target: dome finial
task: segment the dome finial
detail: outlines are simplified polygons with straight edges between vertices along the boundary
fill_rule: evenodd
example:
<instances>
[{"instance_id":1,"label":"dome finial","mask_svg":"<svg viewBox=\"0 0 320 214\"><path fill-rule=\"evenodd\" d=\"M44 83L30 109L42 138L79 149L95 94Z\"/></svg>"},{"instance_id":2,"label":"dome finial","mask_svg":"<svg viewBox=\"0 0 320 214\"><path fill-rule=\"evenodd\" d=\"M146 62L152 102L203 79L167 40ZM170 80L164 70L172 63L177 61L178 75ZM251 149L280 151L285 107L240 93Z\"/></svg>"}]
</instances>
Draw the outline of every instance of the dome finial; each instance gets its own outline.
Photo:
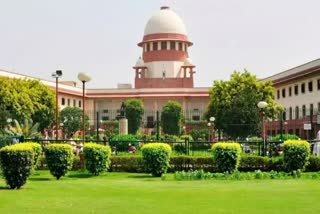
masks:
<instances>
[{"instance_id":1,"label":"dome finial","mask_svg":"<svg viewBox=\"0 0 320 214\"><path fill-rule=\"evenodd\" d=\"M171 8L168 6L161 6L160 9L162 10L166 10Z\"/></svg>"}]
</instances>

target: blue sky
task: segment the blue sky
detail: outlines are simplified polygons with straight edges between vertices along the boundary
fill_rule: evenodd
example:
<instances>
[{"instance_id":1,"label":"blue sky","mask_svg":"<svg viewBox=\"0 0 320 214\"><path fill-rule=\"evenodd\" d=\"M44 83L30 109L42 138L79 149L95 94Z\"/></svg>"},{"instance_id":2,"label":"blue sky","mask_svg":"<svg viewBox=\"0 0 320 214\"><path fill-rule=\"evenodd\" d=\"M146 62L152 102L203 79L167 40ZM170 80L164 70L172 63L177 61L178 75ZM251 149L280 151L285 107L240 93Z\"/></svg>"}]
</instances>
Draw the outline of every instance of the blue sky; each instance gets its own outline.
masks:
<instances>
[{"instance_id":1,"label":"blue sky","mask_svg":"<svg viewBox=\"0 0 320 214\"><path fill-rule=\"evenodd\" d=\"M115 88L118 83L134 83L134 72L132 68L142 51L136 44L142 40L144 28L149 18L163 5L168 5L184 20L188 33L189 39L195 44L189 50L190 57L196 66L195 85L199 87L210 87L213 80L228 79L233 70L242 70L246 68L259 78L263 78L310 61L320 57L320 30L319 26L320 14L320 0L260 0L223 0L120 0L114 1L100 0L0 0L0 68L45 79L51 79L51 73L58 69L62 69L64 74L63 80L76 80L78 72L88 72L93 77L88 87L95 88Z\"/></svg>"}]
</instances>

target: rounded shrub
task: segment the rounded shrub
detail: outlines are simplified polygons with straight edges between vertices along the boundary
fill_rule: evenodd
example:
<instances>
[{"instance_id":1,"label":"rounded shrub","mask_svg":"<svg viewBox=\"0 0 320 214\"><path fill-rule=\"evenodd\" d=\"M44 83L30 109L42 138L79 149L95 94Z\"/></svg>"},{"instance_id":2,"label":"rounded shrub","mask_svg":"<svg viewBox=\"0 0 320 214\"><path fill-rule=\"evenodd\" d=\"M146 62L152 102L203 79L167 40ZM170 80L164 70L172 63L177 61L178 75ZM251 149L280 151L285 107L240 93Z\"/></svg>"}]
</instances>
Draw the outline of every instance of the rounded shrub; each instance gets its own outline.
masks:
<instances>
[{"instance_id":1,"label":"rounded shrub","mask_svg":"<svg viewBox=\"0 0 320 214\"><path fill-rule=\"evenodd\" d=\"M85 162L86 169L91 173L95 175L98 175L103 171L109 168L110 162L111 150L109 146L100 145L95 143L88 143L86 144L85 144L83 149Z\"/></svg>"},{"instance_id":2,"label":"rounded shrub","mask_svg":"<svg viewBox=\"0 0 320 214\"><path fill-rule=\"evenodd\" d=\"M31 146L31 147L33 150L34 155L33 164L33 168L36 168L38 166L40 155L41 157L42 152L42 148L40 144L39 143L31 142L25 142L27 143L23 143L23 144Z\"/></svg>"},{"instance_id":3,"label":"rounded shrub","mask_svg":"<svg viewBox=\"0 0 320 214\"><path fill-rule=\"evenodd\" d=\"M51 174L59 180L61 176L63 176L72 168L74 156L72 146L68 144L51 144L45 147L45 151L46 161Z\"/></svg>"},{"instance_id":4,"label":"rounded shrub","mask_svg":"<svg viewBox=\"0 0 320 214\"><path fill-rule=\"evenodd\" d=\"M2 170L3 175L7 183L11 189L19 189L25 184L33 166L34 154L33 149L30 145L24 144L15 144L15 145L3 147L0 151L0 163Z\"/></svg>"},{"instance_id":5,"label":"rounded shrub","mask_svg":"<svg viewBox=\"0 0 320 214\"><path fill-rule=\"evenodd\" d=\"M238 167L240 162L241 147L239 143L230 142L226 143L223 143L220 142L216 143L212 146L213 156L214 161L217 165L217 169L219 172L223 172L232 173L237 170Z\"/></svg>"},{"instance_id":6,"label":"rounded shrub","mask_svg":"<svg viewBox=\"0 0 320 214\"><path fill-rule=\"evenodd\" d=\"M149 144L145 144L142 148L142 152L143 162L147 172L150 172L153 176L157 177L161 177L162 174L166 173L167 170L169 166L169 161L171 152L172 152L171 148L168 144L162 143L147 143Z\"/></svg>"},{"instance_id":7,"label":"rounded shrub","mask_svg":"<svg viewBox=\"0 0 320 214\"><path fill-rule=\"evenodd\" d=\"M291 172L298 169L303 170L307 163L310 155L310 146L308 142L303 140L288 140L283 143L284 152L283 150L284 157L283 161L284 163L284 167L287 171Z\"/></svg>"}]
</instances>

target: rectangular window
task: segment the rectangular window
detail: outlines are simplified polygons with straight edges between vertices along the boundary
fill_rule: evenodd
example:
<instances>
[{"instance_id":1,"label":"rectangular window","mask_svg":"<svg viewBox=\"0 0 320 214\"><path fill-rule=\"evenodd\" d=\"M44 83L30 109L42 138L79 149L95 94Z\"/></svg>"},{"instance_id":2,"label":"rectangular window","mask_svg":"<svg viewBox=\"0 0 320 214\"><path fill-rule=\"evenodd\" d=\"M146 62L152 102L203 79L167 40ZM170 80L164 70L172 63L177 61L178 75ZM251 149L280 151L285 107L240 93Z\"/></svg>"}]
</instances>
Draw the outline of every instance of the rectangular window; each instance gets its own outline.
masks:
<instances>
[{"instance_id":1,"label":"rectangular window","mask_svg":"<svg viewBox=\"0 0 320 214\"><path fill-rule=\"evenodd\" d=\"M318 79L317 82L317 89L320 90L320 79Z\"/></svg>"},{"instance_id":2,"label":"rectangular window","mask_svg":"<svg viewBox=\"0 0 320 214\"><path fill-rule=\"evenodd\" d=\"M183 50L183 46L181 42L179 42L179 51L182 51Z\"/></svg>"},{"instance_id":3,"label":"rectangular window","mask_svg":"<svg viewBox=\"0 0 320 214\"><path fill-rule=\"evenodd\" d=\"M108 121L109 119L109 117L107 116L103 116L102 119L104 121Z\"/></svg>"},{"instance_id":4,"label":"rectangular window","mask_svg":"<svg viewBox=\"0 0 320 214\"><path fill-rule=\"evenodd\" d=\"M193 121L200 121L200 116L198 115L193 115L192 118Z\"/></svg>"},{"instance_id":5,"label":"rectangular window","mask_svg":"<svg viewBox=\"0 0 320 214\"><path fill-rule=\"evenodd\" d=\"M312 92L313 90L313 82L311 81L309 82L308 83L308 88L309 92Z\"/></svg>"},{"instance_id":6,"label":"rectangular window","mask_svg":"<svg viewBox=\"0 0 320 214\"><path fill-rule=\"evenodd\" d=\"M295 109L295 119L299 119L299 108L298 105Z\"/></svg>"},{"instance_id":7,"label":"rectangular window","mask_svg":"<svg viewBox=\"0 0 320 214\"><path fill-rule=\"evenodd\" d=\"M320 112L320 102L318 102L318 110L317 108L319 114Z\"/></svg>"},{"instance_id":8,"label":"rectangular window","mask_svg":"<svg viewBox=\"0 0 320 214\"><path fill-rule=\"evenodd\" d=\"M109 113L108 112L108 109L104 109L103 112L105 114Z\"/></svg>"},{"instance_id":9,"label":"rectangular window","mask_svg":"<svg viewBox=\"0 0 320 214\"><path fill-rule=\"evenodd\" d=\"M292 87L289 87L289 96L292 96Z\"/></svg>"},{"instance_id":10,"label":"rectangular window","mask_svg":"<svg viewBox=\"0 0 320 214\"><path fill-rule=\"evenodd\" d=\"M158 49L158 43L157 42L153 42L153 51L157 51Z\"/></svg>"},{"instance_id":11,"label":"rectangular window","mask_svg":"<svg viewBox=\"0 0 320 214\"><path fill-rule=\"evenodd\" d=\"M81 106L81 101L79 101L79 108L81 108L82 104Z\"/></svg>"},{"instance_id":12,"label":"rectangular window","mask_svg":"<svg viewBox=\"0 0 320 214\"><path fill-rule=\"evenodd\" d=\"M167 50L167 42L166 41L162 41L161 44L161 50Z\"/></svg>"},{"instance_id":13,"label":"rectangular window","mask_svg":"<svg viewBox=\"0 0 320 214\"><path fill-rule=\"evenodd\" d=\"M282 90L282 97L285 98L286 96L286 91L284 87Z\"/></svg>"},{"instance_id":14,"label":"rectangular window","mask_svg":"<svg viewBox=\"0 0 320 214\"><path fill-rule=\"evenodd\" d=\"M76 100L74 98L73 103L73 107L77 106L76 105Z\"/></svg>"},{"instance_id":15,"label":"rectangular window","mask_svg":"<svg viewBox=\"0 0 320 214\"><path fill-rule=\"evenodd\" d=\"M294 91L295 95L298 95L298 85L295 85L294 87Z\"/></svg>"},{"instance_id":16,"label":"rectangular window","mask_svg":"<svg viewBox=\"0 0 320 214\"><path fill-rule=\"evenodd\" d=\"M147 52L151 51L150 50L150 43L147 43Z\"/></svg>"},{"instance_id":17,"label":"rectangular window","mask_svg":"<svg viewBox=\"0 0 320 214\"><path fill-rule=\"evenodd\" d=\"M176 48L176 42L172 41L170 43L170 50L175 50Z\"/></svg>"},{"instance_id":18,"label":"rectangular window","mask_svg":"<svg viewBox=\"0 0 320 214\"><path fill-rule=\"evenodd\" d=\"M277 90L277 99L280 99L280 90Z\"/></svg>"},{"instance_id":19,"label":"rectangular window","mask_svg":"<svg viewBox=\"0 0 320 214\"><path fill-rule=\"evenodd\" d=\"M152 116L147 116L147 128L154 128L154 124L155 126L154 121L154 117Z\"/></svg>"},{"instance_id":20,"label":"rectangular window","mask_svg":"<svg viewBox=\"0 0 320 214\"><path fill-rule=\"evenodd\" d=\"M301 86L301 93L305 93L305 83L302 83Z\"/></svg>"},{"instance_id":21,"label":"rectangular window","mask_svg":"<svg viewBox=\"0 0 320 214\"><path fill-rule=\"evenodd\" d=\"M62 98L61 101L61 105L65 105L65 98Z\"/></svg>"},{"instance_id":22,"label":"rectangular window","mask_svg":"<svg viewBox=\"0 0 320 214\"><path fill-rule=\"evenodd\" d=\"M67 105L70 106L70 99L67 100Z\"/></svg>"},{"instance_id":23,"label":"rectangular window","mask_svg":"<svg viewBox=\"0 0 320 214\"><path fill-rule=\"evenodd\" d=\"M313 104L310 104L310 116L313 116L314 112L314 108Z\"/></svg>"}]
</instances>

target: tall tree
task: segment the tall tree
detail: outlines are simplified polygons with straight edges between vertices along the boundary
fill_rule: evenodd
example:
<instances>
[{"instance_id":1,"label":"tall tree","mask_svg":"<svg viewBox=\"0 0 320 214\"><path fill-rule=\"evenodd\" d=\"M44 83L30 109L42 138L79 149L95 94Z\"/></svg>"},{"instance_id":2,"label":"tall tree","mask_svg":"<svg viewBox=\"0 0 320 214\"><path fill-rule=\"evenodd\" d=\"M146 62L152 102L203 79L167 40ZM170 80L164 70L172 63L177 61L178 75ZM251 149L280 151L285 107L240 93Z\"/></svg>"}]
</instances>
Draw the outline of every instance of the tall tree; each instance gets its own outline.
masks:
<instances>
[{"instance_id":1,"label":"tall tree","mask_svg":"<svg viewBox=\"0 0 320 214\"><path fill-rule=\"evenodd\" d=\"M257 106L258 101L264 101L268 103L268 105L265 110L266 116L271 118L275 116L281 107L274 101L273 97L274 89L271 81L266 82L258 81L256 77L245 70L243 73L235 71L231 74L230 80L226 81L214 81L213 86L210 90L210 100L205 115L207 119L214 115L215 119L215 127L219 130L221 130L229 136L234 138L241 137L246 137L249 135L257 135L260 130L260 111Z\"/></svg>"},{"instance_id":2,"label":"tall tree","mask_svg":"<svg viewBox=\"0 0 320 214\"><path fill-rule=\"evenodd\" d=\"M16 119L19 123L23 123L27 118L27 120L32 119L35 123L39 123L40 130L46 128L52 124L54 120L55 104L55 99L54 92L49 88L37 80L12 79L5 77L0 77L0 108L2 112L6 115L10 115L11 119Z\"/></svg>"},{"instance_id":3,"label":"tall tree","mask_svg":"<svg viewBox=\"0 0 320 214\"><path fill-rule=\"evenodd\" d=\"M125 109L126 117L128 120L128 130L129 134L136 134L139 129L141 124L142 118L144 111L144 107L142 101L138 99L128 99L125 103Z\"/></svg>"},{"instance_id":4,"label":"tall tree","mask_svg":"<svg viewBox=\"0 0 320 214\"><path fill-rule=\"evenodd\" d=\"M182 109L181 104L175 101L168 101L166 105L164 106L163 107L161 115L161 125L164 133L169 134L175 135L179 135L180 133L182 118Z\"/></svg>"},{"instance_id":5,"label":"tall tree","mask_svg":"<svg viewBox=\"0 0 320 214\"><path fill-rule=\"evenodd\" d=\"M81 129L82 125L82 111L80 108L74 107L66 107L60 111L60 122L63 124L62 129L65 134L67 134L68 137L75 132Z\"/></svg>"}]
</instances>

